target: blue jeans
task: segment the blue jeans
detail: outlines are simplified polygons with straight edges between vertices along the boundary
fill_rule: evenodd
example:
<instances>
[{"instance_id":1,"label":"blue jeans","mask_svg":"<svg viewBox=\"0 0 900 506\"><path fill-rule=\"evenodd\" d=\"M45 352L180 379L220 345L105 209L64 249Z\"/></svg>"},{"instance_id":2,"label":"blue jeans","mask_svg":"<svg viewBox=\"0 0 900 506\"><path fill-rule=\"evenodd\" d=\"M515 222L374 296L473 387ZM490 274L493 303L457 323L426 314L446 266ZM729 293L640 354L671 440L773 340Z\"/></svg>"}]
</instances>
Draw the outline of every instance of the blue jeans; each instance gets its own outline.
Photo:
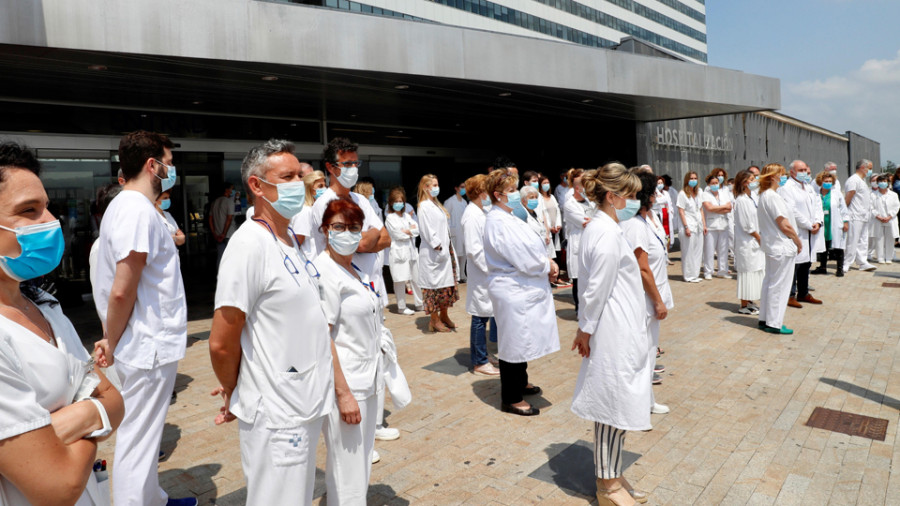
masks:
<instances>
[{"instance_id":1,"label":"blue jeans","mask_svg":"<svg viewBox=\"0 0 900 506\"><path fill-rule=\"evenodd\" d=\"M490 338L492 342L497 342L497 331L496 322L493 317L484 317L472 316L470 331L471 362L473 367L482 365L488 362L486 339L486 325L490 319Z\"/></svg>"}]
</instances>

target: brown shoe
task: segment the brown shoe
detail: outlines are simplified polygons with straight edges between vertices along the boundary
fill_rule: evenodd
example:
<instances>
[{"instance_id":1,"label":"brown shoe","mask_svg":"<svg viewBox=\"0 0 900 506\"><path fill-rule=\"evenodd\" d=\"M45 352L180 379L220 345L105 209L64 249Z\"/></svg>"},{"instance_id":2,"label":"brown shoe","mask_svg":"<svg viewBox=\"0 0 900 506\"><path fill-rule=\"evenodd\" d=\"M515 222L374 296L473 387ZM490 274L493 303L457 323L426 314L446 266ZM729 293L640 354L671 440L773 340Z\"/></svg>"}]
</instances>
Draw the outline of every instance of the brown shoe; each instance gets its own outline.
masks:
<instances>
[{"instance_id":1,"label":"brown shoe","mask_svg":"<svg viewBox=\"0 0 900 506\"><path fill-rule=\"evenodd\" d=\"M790 307L797 308L801 308L803 307L794 297L790 297L787 305Z\"/></svg>"},{"instance_id":2,"label":"brown shoe","mask_svg":"<svg viewBox=\"0 0 900 506\"><path fill-rule=\"evenodd\" d=\"M820 300L815 298L810 294L808 294L803 298L802 297L801 301L814 304L820 304L824 303Z\"/></svg>"}]
</instances>

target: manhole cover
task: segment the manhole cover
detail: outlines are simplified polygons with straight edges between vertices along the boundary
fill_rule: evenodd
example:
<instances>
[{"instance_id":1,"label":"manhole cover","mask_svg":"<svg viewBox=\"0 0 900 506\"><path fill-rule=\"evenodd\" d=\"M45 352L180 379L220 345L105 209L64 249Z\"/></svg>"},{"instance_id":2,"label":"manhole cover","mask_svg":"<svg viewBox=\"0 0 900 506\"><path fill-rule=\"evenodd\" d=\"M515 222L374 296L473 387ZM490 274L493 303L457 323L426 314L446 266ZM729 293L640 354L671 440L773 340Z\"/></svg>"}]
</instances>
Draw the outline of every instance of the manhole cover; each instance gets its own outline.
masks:
<instances>
[{"instance_id":1,"label":"manhole cover","mask_svg":"<svg viewBox=\"0 0 900 506\"><path fill-rule=\"evenodd\" d=\"M900 283L886 282L881 285L884 287L900 288Z\"/></svg>"},{"instance_id":2,"label":"manhole cover","mask_svg":"<svg viewBox=\"0 0 900 506\"><path fill-rule=\"evenodd\" d=\"M816 407L806 423L807 426L828 430L853 436L860 436L875 440L884 441L889 420L827 409L822 407Z\"/></svg>"}]
</instances>

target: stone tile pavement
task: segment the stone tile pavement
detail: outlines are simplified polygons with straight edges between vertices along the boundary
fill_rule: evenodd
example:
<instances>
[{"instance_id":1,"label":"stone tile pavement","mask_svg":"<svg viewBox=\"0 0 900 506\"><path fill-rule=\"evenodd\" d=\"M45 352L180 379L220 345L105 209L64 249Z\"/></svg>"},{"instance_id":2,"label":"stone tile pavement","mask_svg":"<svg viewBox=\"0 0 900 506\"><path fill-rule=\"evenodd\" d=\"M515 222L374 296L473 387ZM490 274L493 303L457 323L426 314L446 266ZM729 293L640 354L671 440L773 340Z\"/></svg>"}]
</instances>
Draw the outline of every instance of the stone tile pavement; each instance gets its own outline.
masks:
<instances>
[{"instance_id":1,"label":"stone tile pavement","mask_svg":"<svg viewBox=\"0 0 900 506\"><path fill-rule=\"evenodd\" d=\"M676 305L662 328L664 383L655 388L657 400L672 407L669 415L653 415L653 431L627 434L625 447L633 462L625 472L632 484L651 493L650 504L803 505L900 504L900 471L893 470L900 408L900 323L899 288L882 287L883 282L899 282L900 264L879 267L878 275L853 270L844 277L812 276L815 293L826 304L788 310L785 323L797 332L787 337L768 335L756 329L756 318L737 314L736 281L717 279L695 284L680 282L679 263L669 269ZM462 300L450 311L459 331L447 334L425 334L427 318L421 313L408 317L391 313L387 318L415 398L410 407L388 414L386 423L402 431L400 440L375 444L383 459L373 467L368 504L587 504L592 502L591 424L573 415L569 408L580 360L569 348L576 328L569 289L555 293L562 351L529 364L530 379L545 391L533 402L543 410L539 417L524 418L499 412L499 381L466 373L469 323ZM202 504L243 505L245 498L236 424L215 427L212 422L220 402L207 394L217 384L209 362L206 338L210 319L190 321L187 358L179 365L176 402L170 407L162 447L170 455L159 467L162 485L173 496L198 495ZM804 423L817 405L890 420L885 442L805 427ZM324 504L324 478L318 472L315 504ZM100 448L101 457L112 460L112 440ZM324 444L320 441L317 458L320 470L324 468Z\"/></svg>"}]
</instances>

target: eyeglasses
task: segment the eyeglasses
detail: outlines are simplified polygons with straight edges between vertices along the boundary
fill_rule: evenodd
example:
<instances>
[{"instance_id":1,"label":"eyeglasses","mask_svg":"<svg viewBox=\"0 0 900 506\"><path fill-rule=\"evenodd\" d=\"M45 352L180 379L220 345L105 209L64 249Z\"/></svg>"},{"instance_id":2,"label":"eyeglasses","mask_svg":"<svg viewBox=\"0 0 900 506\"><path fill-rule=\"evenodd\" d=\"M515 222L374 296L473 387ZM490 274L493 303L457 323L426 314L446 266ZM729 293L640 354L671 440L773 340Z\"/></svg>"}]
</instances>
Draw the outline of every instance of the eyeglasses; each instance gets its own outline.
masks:
<instances>
[{"instance_id":1,"label":"eyeglasses","mask_svg":"<svg viewBox=\"0 0 900 506\"><path fill-rule=\"evenodd\" d=\"M312 262L307 259L305 262L305 269L308 276L316 279L320 278L320 273ZM293 276L297 276L300 272L292 260L289 256L285 255L284 261L284 265L288 271Z\"/></svg>"},{"instance_id":2,"label":"eyeglasses","mask_svg":"<svg viewBox=\"0 0 900 506\"><path fill-rule=\"evenodd\" d=\"M362 168L363 162L359 160L355 161L349 161L341 162L335 161L330 163L333 164L331 165L343 168L349 168L353 167Z\"/></svg>"},{"instance_id":3,"label":"eyeglasses","mask_svg":"<svg viewBox=\"0 0 900 506\"><path fill-rule=\"evenodd\" d=\"M353 233L357 233L362 231L362 225L356 224L347 225L343 223L333 223L328 225L328 227L336 232L340 233L348 230Z\"/></svg>"}]
</instances>

